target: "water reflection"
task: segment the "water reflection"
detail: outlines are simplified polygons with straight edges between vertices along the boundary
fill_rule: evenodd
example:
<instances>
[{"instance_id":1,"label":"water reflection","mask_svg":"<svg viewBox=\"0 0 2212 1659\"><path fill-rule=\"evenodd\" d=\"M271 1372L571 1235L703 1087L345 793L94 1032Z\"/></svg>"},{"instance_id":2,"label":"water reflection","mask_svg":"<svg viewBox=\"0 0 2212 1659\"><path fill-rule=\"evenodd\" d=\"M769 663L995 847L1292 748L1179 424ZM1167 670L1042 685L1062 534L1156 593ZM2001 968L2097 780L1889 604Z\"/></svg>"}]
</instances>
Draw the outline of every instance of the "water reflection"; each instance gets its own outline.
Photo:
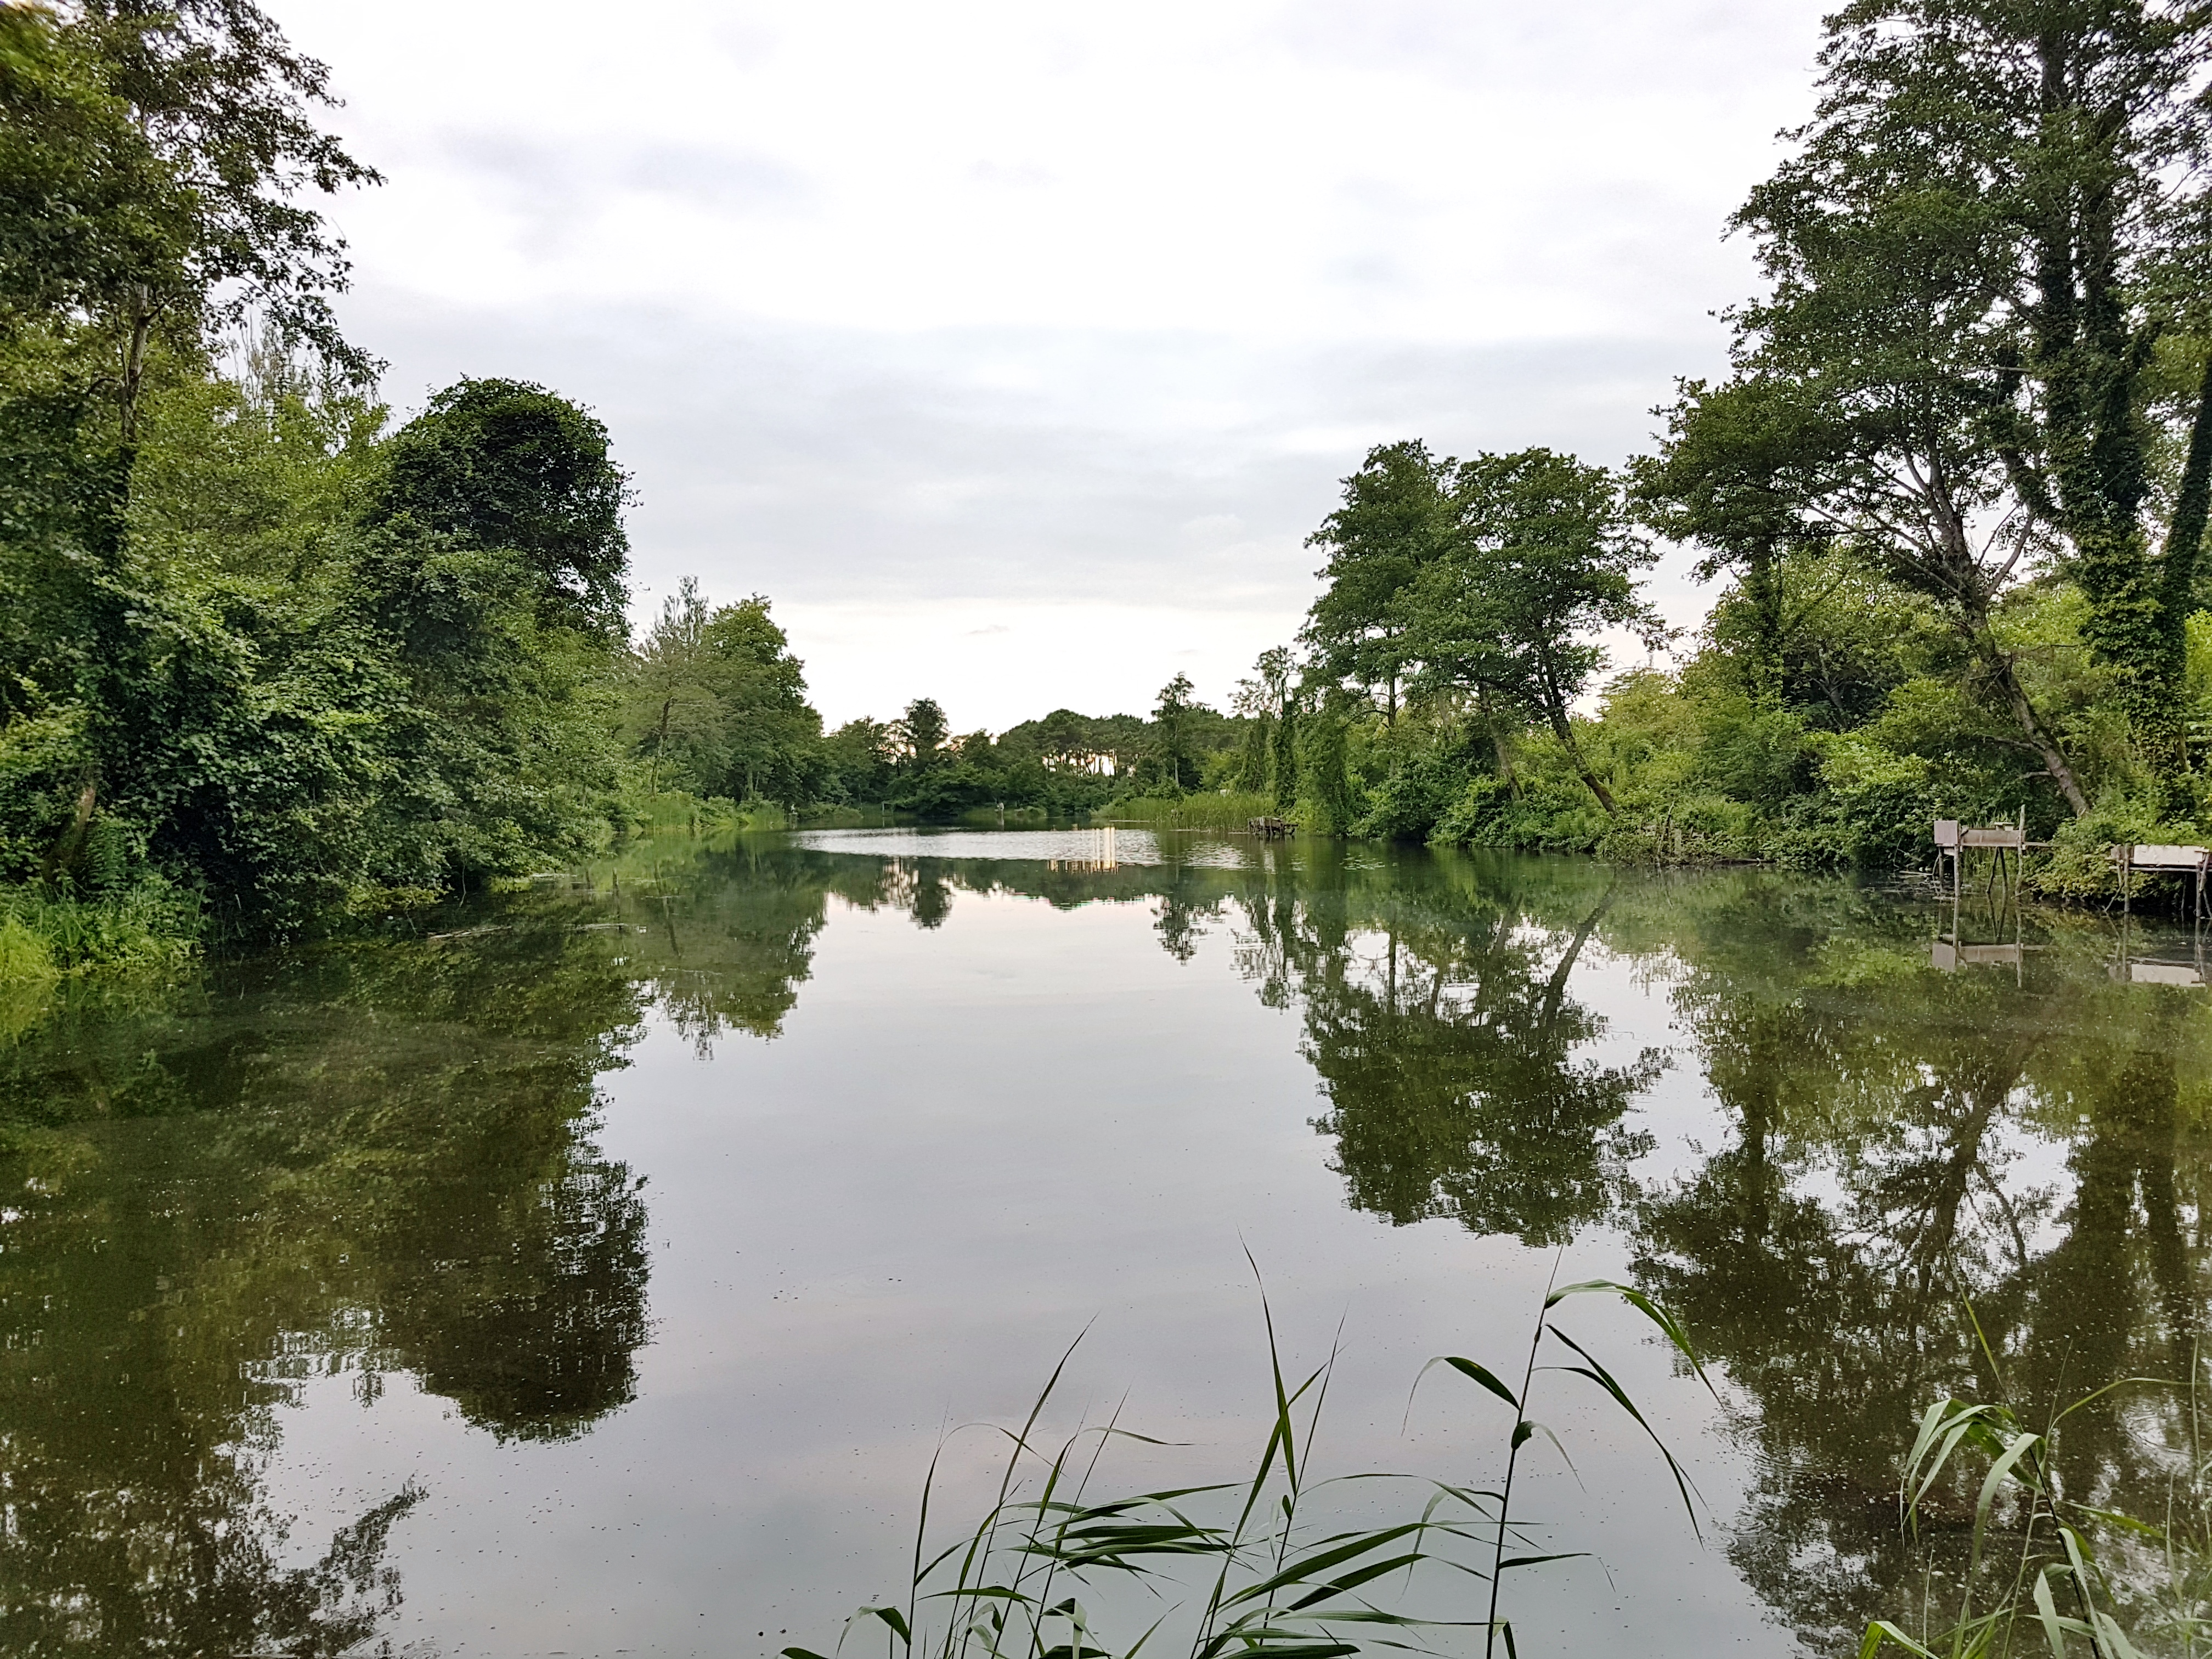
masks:
<instances>
[{"instance_id":1,"label":"water reflection","mask_svg":"<svg viewBox=\"0 0 2212 1659\"><path fill-rule=\"evenodd\" d=\"M1915 1607L1931 1562L1905 1549L1897 1524L1896 1475L1922 1408L1946 1393L2010 1401L2031 1423L2130 1376L2186 1377L2197 1360L2206 1286L2203 1207L2212 1024L2186 936L2118 931L2090 916L2024 918L2002 906L1979 921L2005 973L1977 974L1950 907L1769 872L1626 877L1588 864L1268 849L1100 872L1071 888L1066 868L947 858L915 867L912 892L1023 892L1055 902L1149 901L1163 949L1187 962L1208 929L1230 928L1239 969L1268 1005L1297 1011L1348 1202L1396 1225L1433 1218L1548 1247L1599 1224L1624 1233L1639 1280L1677 1305L1734 1384L1733 1433L1753 1455L1753 1486L1728 1548L1746 1580L1813 1652L1850 1652L1869 1620ZM1633 1109L1670 1060L1659 1050L1601 1059L1607 1022L1574 994L1576 970L1595 951L1667 989L1682 1041L1673 1060L1698 1071L1727 1129L1685 1170L1637 1177L1653 1146ZM2119 1390L2074 1418L2057 1472L2076 1499L2154 1516L2190 1439L2190 1413L2168 1394ZM1972 1492L1937 1494L1934 1571L1960 1568Z\"/></svg>"},{"instance_id":2,"label":"water reflection","mask_svg":"<svg viewBox=\"0 0 2212 1659\"><path fill-rule=\"evenodd\" d=\"M220 969L156 994L88 995L21 1019L0 1057L0 1642L6 1652L336 1653L376 1642L403 1590L386 1558L421 1488L390 1492L307 1561L264 1490L288 1403L313 1378L343 1376L369 1404L400 1374L502 1443L574 1439L631 1401L649 1328L647 1190L595 1144L599 1090L657 1011L701 1054L785 1033L836 916L877 912L933 932L978 896L1146 907L1160 950L1180 964L1225 960L1263 1003L1293 1013L1346 1202L1393 1226L1431 1220L1545 1248L1609 1231L1644 1284L1676 1304L1730 1382L1729 1431L1751 1455L1751 1492L1727 1547L1741 1577L1812 1652L1851 1651L1868 1619L1912 1603L1927 1565L1899 1540L1893 1482L1919 1410L1944 1392L2013 1399L2030 1420L2125 1376L2186 1374L2203 1331L2212 1024L2191 939L2087 917L1996 917L2004 972L1972 971L1948 907L1770 872L1655 877L1573 862L1201 843L1123 834L1115 848L1011 835L663 845L455 921L441 935ZM2121 1390L2076 1419L2060 1473L2082 1499L2152 1514L2191 1424L2170 1397ZM1687 1154L1659 1147L1640 1110L1668 1067L1709 1097L1716 1130ZM1612 1027L1603 987L1630 982L1662 995L1674 1025L1667 1048L1638 1046Z\"/></svg>"},{"instance_id":3,"label":"water reflection","mask_svg":"<svg viewBox=\"0 0 2212 1659\"><path fill-rule=\"evenodd\" d=\"M615 1064L641 1014L641 989L608 951L557 915L457 940L398 945L227 971L149 1000L94 999L54 1012L0 1060L0 1484L7 1504L0 1538L0 1649L9 1652L335 1654L367 1642L400 1592L382 1561L391 1532L421 1494L403 1487L339 1532L319 1561L291 1568L288 1524L261 1491L283 1405L312 1377L349 1373L364 1401L402 1370L501 1439L573 1437L630 1398L647 1320L643 1201L629 1171L599 1157L590 1142L597 1074Z\"/></svg>"}]
</instances>

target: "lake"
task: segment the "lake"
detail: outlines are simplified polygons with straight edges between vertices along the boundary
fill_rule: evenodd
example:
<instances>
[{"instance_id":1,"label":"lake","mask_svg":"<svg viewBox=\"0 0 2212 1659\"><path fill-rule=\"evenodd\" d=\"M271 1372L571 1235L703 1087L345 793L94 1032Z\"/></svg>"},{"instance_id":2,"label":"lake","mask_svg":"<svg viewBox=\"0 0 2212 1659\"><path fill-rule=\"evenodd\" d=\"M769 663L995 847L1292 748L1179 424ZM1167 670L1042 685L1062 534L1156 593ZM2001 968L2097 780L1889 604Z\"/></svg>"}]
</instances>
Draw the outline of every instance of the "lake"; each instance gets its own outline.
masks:
<instances>
[{"instance_id":1,"label":"lake","mask_svg":"<svg viewBox=\"0 0 2212 1659\"><path fill-rule=\"evenodd\" d=\"M2197 939L2094 911L2016 914L1977 887L1958 916L1931 892L1763 870L1650 873L1588 862L1120 832L818 831L716 845L664 840L397 939L222 963L160 988L87 987L0 1009L0 1641L8 1654L769 1655L792 1643L829 1652L854 1606L902 1593L920 1484L942 1443L939 1513L957 1522L988 1500L1000 1440L971 1425L1014 1425L1079 1335L1048 1423L1106 1419L1174 1445L1126 1443L1099 1481L1130 1490L1233 1479L1253 1466L1273 1416L1259 1273L1287 1364L1337 1359L1313 1467L1494 1481L1511 1412L1428 1361L1454 1352L1516 1373L1547 1284L1605 1276L1637 1284L1680 1311L1713 1376L1711 1394L1630 1310L1592 1297L1565 1322L1620 1379L1698 1486L1699 1537L1644 1431L1577 1377L1545 1376L1534 1408L1566 1448L1523 1454L1529 1516L1553 1550L1590 1553L1516 1574L1507 1595L1522 1654L1849 1654L1872 1615L1905 1616L1932 1581L1898 1534L1899 1467L1923 1407L1947 1393L2047 1407L2130 1375L2187 1376L2204 1321L2212 1033ZM2187 1456L2189 1413L2172 1395L2123 1389L2073 1420L2059 1456L2070 1491L2149 1516ZM1480 1616L1473 1583L1426 1592L1445 1617ZM1936 1539L1936 1569L1956 1567L1957 1527Z\"/></svg>"}]
</instances>

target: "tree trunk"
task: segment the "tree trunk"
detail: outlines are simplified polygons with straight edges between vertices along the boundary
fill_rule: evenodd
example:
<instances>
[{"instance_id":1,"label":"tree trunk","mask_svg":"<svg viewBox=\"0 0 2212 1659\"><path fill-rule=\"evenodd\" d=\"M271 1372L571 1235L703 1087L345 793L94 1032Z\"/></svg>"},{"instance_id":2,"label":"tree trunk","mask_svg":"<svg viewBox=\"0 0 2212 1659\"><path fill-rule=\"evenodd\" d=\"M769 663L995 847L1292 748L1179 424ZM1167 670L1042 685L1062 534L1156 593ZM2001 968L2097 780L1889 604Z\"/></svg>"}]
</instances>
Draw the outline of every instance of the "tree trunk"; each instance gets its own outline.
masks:
<instances>
[{"instance_id":1,"label":"tree trunk","mask_svg":"<svg viewBox=\"0 0 2212 1659\"><path fill-rule=\"evenodd\" d=\"M652 765L649 769L648 789L649 795L656 793L659 763L664 753L673 699L672 695L665 699L659 720Z\"/></svg>"},{"instance_id":2,"label":"tree trunk","mask_svg":"<svg viewBox=\"0 0 2212 1659\"><path fill-rule=\"evenodd\" d=\"M1579 776L1609 817L1617 815L1616 805L1608 789L1588 765L1572 733L1571 722L1563 708L1556 707L1547 711L1552 727L1567 750Z\"/></svg>"},{"instance_id":3,"label":"tree trunk","mask_svg":"<svg viewBox=\"0 0 2212 1659\"><path fill-rule=\"evenodd\" d=\"M1778 573L1775 569L1772 544L1764 542L1753 549L1745 562L1743 592L1753 612L1754 636L1748 690L1754 702L1765 708L1779 704L1782 678L1783 608Z\"/></svg>"},{"instance_id":4,"label":"tree trunk","mask_svg":"<svg viewBox=\"0 0 2212 1659\"><path fill-rule=\"evenodd\" d=\"M2165 763L2159 770L2170 780L2179 780L2187 769L2186 732L2181 712L2186 696L2188 617L2195 607L2197 577L2212 492L2212 353L2208 353L2191 427L2190 441L2164 547L2160 579L2160 677L2171 691L2171 705L2176 712L2172 732L2165 735Z\"/></svg>"},{"instance_id":5,"label":"tree trunk","mask_svg":"<svg viewBox=\"0 0 2212 1659\"><path fill-rule=\"evenodd\" d=\"M1474 692L1477 711L1492 744L1498 776L1517 795L1518 790L1511 755L1502 724L1489 703L1486 692L1479 685Z\"/></svg>"},{"instance_id":6,"label":"tree trunk","mask_svg":"<svg viewBox=\"0 0 2212 1659\"><path fill-rule=\"evenodd\" d=\"M1999 649L1984 623L1974 636L1974 648L2031 744L2045 763L2045 769L2060 788L2076 817L2087 813L2090 805L2064 756L2047 730L2014 674L2012 658Z\"/></svg>"},{"instance_id":7,"label":"tree trunk","mask_svg":"<svg viewBox=\"0 0 2212 1659\"><path fill-rule=\"evenodd\" d=\"M1557 685L1548 659L1540 659L1546 713L1550 725L1568 753L1582 781L1585 783L1608 817L1618 816L1613 797L1588 764L1573 734L1567 708Z\"/></svg>"}]
</instances>

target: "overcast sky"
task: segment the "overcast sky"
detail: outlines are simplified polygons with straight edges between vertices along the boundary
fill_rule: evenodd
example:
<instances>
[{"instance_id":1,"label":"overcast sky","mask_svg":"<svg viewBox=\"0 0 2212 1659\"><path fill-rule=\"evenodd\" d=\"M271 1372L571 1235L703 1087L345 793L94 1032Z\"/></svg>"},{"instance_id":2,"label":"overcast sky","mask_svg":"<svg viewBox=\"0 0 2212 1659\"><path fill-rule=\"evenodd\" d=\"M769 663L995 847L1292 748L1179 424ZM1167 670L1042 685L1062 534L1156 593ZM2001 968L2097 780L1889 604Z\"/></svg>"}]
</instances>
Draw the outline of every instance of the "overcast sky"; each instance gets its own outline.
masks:
<instances>
[{"instance_id":1,"label":"overcast sky","mask_svg":"<svg viewBox=\"0 0 2212 1659\"><path fill-rule=\"evenodd\" d=\"M769 595L831 722L935 695L960 729L999 728L1057 706L1139 712L1179 669L1218 702L1261 648L1290 637L1315 589L1307 535L1370 445L1417 435L1449 453L1549 444L1611 465L1644 446L1674 377L1719 368L1724 336L1711 313L1751 289L1747 250L1720 237L1726 214L1777 158L1776 131L1807 112L1820 5L1793 0L1121 0L1112 5L969 0L630 0L617 8L551 0L264 0L299 46L331 63L347 106L333 120L390 183L335 207L356 260L349 331L392 365L386 391L403 412L464 374L540 380L605 418L641 495L630 521L641 618L688 572L715 599ZM1704 608L1673 560L1655 595L1680 622Z\"/></svg>"}]
</instances>

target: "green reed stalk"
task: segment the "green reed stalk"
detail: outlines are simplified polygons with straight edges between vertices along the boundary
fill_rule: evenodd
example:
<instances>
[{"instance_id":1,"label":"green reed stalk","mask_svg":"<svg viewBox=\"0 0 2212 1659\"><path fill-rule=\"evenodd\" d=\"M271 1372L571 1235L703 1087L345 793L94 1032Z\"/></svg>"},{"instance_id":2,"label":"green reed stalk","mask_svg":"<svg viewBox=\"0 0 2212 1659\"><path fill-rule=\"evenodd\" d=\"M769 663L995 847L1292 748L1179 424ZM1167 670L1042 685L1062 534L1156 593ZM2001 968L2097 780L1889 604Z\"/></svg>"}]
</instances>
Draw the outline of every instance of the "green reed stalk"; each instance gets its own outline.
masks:
<instances>
[{"instance_id":1,"label":"green reed stalk","mask_svg":"<svg viewBox=\"0 0 2212 1659\"><path fill-rule=\"evenodd\" d=\"M1458 1356L1437 1359L1516 1405L1505 1489L1495 1493L1431 1480L1431 1497L1415 1518L1312 1536L1302 1516L1311 1494L1310 1459L1340 1347L1295 1384L1286 1373L1264 1285L1260 1285L1273 1413L1255 1471L1248 1480L1164 1489L1097 1504L1088 1495L1109 1440L1167 1445L1121 1427L1120 1407L1103 1426L1081 1426L1055 1449L1038 1446L1037 1428L1077 1347L1065 1351L1018 1431L1000 1430L1010 1448L993 1500L971 1529L933 1557L927 1539L943 1446L925 1476L905 1605L861 1607L847 1624L846 1640L863 1623L884 1631L891 1659L913 1659L918 1643L944 1659L1136 1659L1176 1610L1172 1606L1117 1656L1068 1588L1103 1577L1170 1589L1176 1565L1206 1564L1206 1584L1187 1650L1188 1659L1340 1659L1364 1650L1346 1631L1379 1626L1383 1644L1403 1649L1424 1628L1484 1626L1491 1649L1502 1632L1509 1656L1516 1655L1514 1632L1501 1613L1499 1589L1505 1572L1581 1553L1505 1554L1516 1534L1510 1498L1520 1448L1536 1433L1559 1438L1521 1410L1540 1370L1579 1375L1596 1383L1650 1432L1650 1426L1609 1372L1555 1322L1554 1310L1571 1296L1603 1291L1642 1310L1697 1368L1680 1323L1643 1293L1603 1280L1547 1290L1518 1396L1484 1367ZM1370 1598L1401 1575L1407 1588L1425 1564L1491 1580L1486 1620L1439 1622L1392 1610ZM1224 1526L1202 1520L1189 1507L1233 1490L1242 1493L1232 1520ZM1572 1351L1582 1364L1539 1365L1547 1334ZM1660 1448L1688 1505L1687 1478L1662 1443ZM1042 1466L1036 1497L1021 1495L1030 1462ZM1487 1555L1488 1572L1462 1556L1471 1548ZM787 1648L786 1659L821 1659L805 1649ZM1339 1480L1405 1479L1366 1474Z\"/></svg>"}]
</instances>

